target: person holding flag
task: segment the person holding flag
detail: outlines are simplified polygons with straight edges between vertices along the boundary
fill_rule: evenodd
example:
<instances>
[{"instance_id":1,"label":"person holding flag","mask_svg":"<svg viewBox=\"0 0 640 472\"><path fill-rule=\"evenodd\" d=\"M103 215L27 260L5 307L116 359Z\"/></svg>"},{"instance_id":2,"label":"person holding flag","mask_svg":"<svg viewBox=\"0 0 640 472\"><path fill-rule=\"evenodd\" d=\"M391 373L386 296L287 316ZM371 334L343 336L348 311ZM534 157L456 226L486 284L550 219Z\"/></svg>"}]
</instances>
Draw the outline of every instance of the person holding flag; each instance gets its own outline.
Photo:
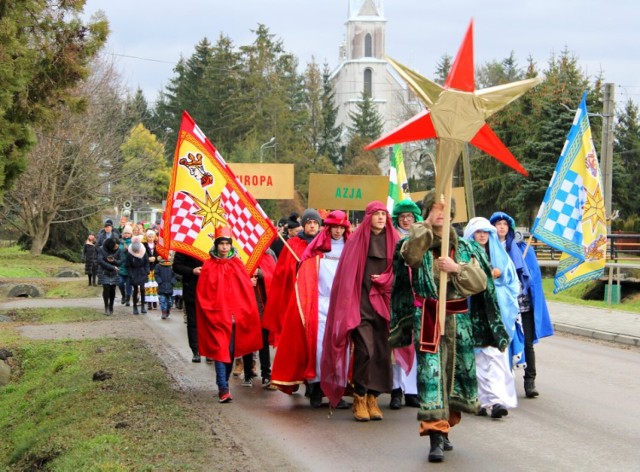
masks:
<instances>
[{"instance_id":1,"label":"person holding flag","mask_svg":"<svg viewBox=\"0 0 640 472\"><path fill-rule=\"evenodd\" d=\"M536 363L534 346L539 339L553 334L553 330L546 301L542 287L542 275L534 251L525 251L526 245L523 241L515 242L515 219L503 212L494 212L488 221L496 228L497 234L507 253L514 263L520 284L520 292L518 300L524 335L524 360L526 364L524 371L524 386L526 398L536 398L539 394L535 384L536 374Z\"/></svg>"},{"instance_id":2,"label":"person holding flag","mask_svg":"<svg viewBox=\"0 0 640 472\"><path fill-rule=\"evenodd\" d=\"M175 272L183 276L183 293L187 318L187 329L190 347L193 353L192 362L200 362L195 312L195 291L203 261L210 259L211 241L218 226L230 227L235 252L241 258L247 273L251 275L276 235L276 228L257 202L238 180L216 148L197 125L191 116L184 111L178 135L171 179L166 200L166 209L163 213L157 247L157 254L168 261L170 250L175 251L174 266Z\"/></svg>"},{"instance_id":3,"label":"person holding flag","mask_svg":"<svg viewBox=\"0 0 640 472\"><path fill-rule=\"evenodd\" d=\"M216 383L218 387L219 403L229 403L232 399L228 382L232 371L233 359L262 349L262 334L260 324L260 319L252 282L242 262L232 245L231 228L224 226L216 228L214 243L210 253L210 258L203 263L196 289L196 305L198 345L201 354L215 361Z\"/></svg>"}]
</instances>

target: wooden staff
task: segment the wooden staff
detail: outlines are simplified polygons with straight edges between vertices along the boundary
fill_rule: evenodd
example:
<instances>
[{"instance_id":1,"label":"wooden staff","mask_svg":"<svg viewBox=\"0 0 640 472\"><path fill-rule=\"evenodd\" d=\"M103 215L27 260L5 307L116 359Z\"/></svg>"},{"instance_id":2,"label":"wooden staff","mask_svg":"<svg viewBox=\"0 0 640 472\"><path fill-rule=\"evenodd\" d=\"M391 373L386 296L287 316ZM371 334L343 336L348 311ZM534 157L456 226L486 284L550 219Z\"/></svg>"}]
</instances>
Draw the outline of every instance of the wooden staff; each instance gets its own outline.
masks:
<instances>
[{"instance_id":1,"label":"wooden staff","mask_svg":"<svg viewBox=\"0 0 640 472\"><path fill-rule=\"evenodd\" d=\"M450 176L446 181L444 188L444 195L441 196L441 200L444 204L444 219L442 227L441 244L441 257L447 257L449 253L451 218L451 204L452 180ZM440 272L438 315L438 319L440 326L440 334L445 335L446 308L448 273L442 270Z\"/></svg>"},{"instance_id":2,"label":"wooden staff","mask_svg":"<svg viewBox=\"0 0 640 472\"><path fill-rule=\"evenodd\" d=\"M277 231L277 233L280 238L286 247L290 252L299 264L300 260L299 257L297 255L289 245L280 232L281 231Z\"/></svg>"},{"instance_id":3,"label":"wooden staff","mask_svg":"<svg viewBox=\"0 0 640 472\"><path fill-rule=\"evenodd\" d=\"M524 259L531 245L533 237L533 234L530 234L525 250L524 250L522 255L523 259Z\"/></svg>"}]
</instances>

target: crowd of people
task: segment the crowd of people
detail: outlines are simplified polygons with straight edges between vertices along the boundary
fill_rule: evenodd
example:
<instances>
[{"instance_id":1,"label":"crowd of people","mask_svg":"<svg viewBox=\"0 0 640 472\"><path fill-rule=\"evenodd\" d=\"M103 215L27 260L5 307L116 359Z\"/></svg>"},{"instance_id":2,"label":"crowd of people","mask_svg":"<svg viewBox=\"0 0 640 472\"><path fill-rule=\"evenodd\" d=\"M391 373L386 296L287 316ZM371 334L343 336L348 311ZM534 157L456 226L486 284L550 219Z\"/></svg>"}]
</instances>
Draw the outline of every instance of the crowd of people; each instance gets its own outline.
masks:
<instances>
[{"instance_id":1,"label":"crowd of people","mask_svg":"<svg viewBox=\"0 0 640 472\"><path fill-rule=\"evenodd\" d=\"M163 320L169 317L175 295L176 276L182 280L178 298L184 307L187 336L193 363L201 362L201 356L215 365L218 402L232 402L230 379L236 373L233 362L242 359L242 386L252 387L258 375L258 360L262 387L293 395L303 386L312 408L322 407L324 397L331 408L352 409L355 421L381 421L385 415L378 401L381 394L390 394L389 410L416 407L420 436L430 436L428 461L443 462L445 452L454 448L448 435L465 413L501 419L517 406L514 371L522 368L526 398L538 397L534 344L553 331L541 286L541 275L534 251L526 251L522 242L515 239L515 219L500 211L488 218L472 218L460 234L451 226L448 248L442 248L444 215L444 204L433 191L427 193L421 207L409 200L400 201L390 213L381 201L368 203L363 220L354 231L346 213L337 209L322 216L312 207L278 222L279 235L251 275L234 249L230 227L217 227L208 259L203 261L178 252L171 261L158 257L155 246L156 232L127 224L115 231L111 219L97 235L89 235L83 251L89 285L102 284L105 315L112 315L117 286L124 306L133 303L133 314L145 313L159 302ZM441 300L440 278L446 277L446 300ZM444 303L445 320L440 320L440 302Z\"/></svg>"}]
</instances>

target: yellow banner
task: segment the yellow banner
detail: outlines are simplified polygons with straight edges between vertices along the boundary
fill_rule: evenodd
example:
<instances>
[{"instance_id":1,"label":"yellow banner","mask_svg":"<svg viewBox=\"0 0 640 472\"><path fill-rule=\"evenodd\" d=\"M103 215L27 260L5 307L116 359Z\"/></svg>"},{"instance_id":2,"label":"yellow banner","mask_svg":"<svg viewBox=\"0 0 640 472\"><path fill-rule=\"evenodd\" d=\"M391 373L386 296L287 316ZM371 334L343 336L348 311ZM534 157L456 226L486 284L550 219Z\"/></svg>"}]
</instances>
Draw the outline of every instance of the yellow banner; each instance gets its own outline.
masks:
<instances>
[{"instance_id":1,"label":"yellow banner","mask_svg":"<svg viewBox=\"0 0 640 472\"><path fill-rule=\"evenodd\" d=\"M389 181L388 176L370 176L335 174L310 174L309 187L309 207L320 208L350 210L364 210L367 204L375 200L386 203Z\"/></svg>"},{"instance_id":2,"label":"yellow banner","mask_svg":"<svg viewBox=\"0 0 640 472\"><path fill-rule=\"evenodd\" d=\"M294 164L282 164L228 163L236 177L245 187L255 199L294 199Z\"/></svg>"}]
</instances>

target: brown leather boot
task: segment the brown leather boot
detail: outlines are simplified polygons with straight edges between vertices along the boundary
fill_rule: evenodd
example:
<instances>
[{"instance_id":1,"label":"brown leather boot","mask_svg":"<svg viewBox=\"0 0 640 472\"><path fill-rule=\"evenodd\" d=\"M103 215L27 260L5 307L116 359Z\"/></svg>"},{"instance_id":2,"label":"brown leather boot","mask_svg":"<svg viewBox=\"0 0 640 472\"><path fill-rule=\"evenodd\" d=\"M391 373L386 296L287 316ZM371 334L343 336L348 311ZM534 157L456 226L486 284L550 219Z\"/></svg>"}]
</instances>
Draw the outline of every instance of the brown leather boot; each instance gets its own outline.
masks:
<instances>
[{"instance_id":1,"label":"brown leather boot","mask_svg":"<svg viewBox=\"0 0 640 472\"><path fill-rule=\"evenodd\" d=\"M356 421L369 421L370 417L369 412L367 406L367 401L365 396L361 396L354 393L353 398L354 398L353 407L354 417Z\"/></svg>"},{"instance_id":2,"label":"brown leather boot","mask_svg":"<svg viewBox=\"0 0 640 472\"><path fill-rule=\"evenodd\" d=\"M378 405L377 397L371 394L367 394L366 397L367 408L369 416L372 421L381 420L383 419L383 414Z\"/></svg>"}]
</instances>

